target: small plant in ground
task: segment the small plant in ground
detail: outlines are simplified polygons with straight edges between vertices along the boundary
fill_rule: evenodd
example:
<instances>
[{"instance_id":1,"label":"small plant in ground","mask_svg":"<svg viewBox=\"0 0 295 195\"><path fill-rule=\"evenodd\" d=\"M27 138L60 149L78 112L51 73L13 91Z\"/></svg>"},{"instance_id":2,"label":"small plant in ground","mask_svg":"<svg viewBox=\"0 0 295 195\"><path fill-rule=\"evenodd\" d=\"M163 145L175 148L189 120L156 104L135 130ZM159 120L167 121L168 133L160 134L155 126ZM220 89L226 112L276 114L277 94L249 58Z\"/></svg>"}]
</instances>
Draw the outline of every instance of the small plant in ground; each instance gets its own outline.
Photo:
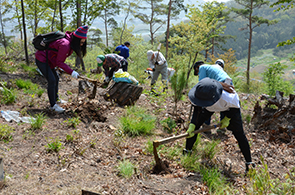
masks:
<instances>
[{"instance_id":1,"label":"small plant in ground","mask_svg":"<svg viewBox=\"0 0 295 195\"><path fill-rule=\"evenodd\" d=\"M133 165L129 160L125 160L125 159L119 163L118 167L119 175L125 178L130 178L134 173L135 169L135 165Z\"/></svg>"},{"instance_id":2,"label":"small plant in ground","mask_svg":"<svg viewBox=\"0 0 295 195\"><path fill-rule=\"evenodd\" d=\"M124 133L130 136L148 135L152 134L152 130L154 129L155 125L156 117L146 113L146 110L142 108L134 106L132 106L127 108L125 115L123 116L119 119L121 127Z\"/></svg>"},{"instance_id":3,"label":"small plant in ground","mask_svg":"<svg viewBox=\"0 0 295 195\"><path fill-rule=\"evenodd\" d=\"M175 122L172 118L168 117L168 118L163 119L165 120L160 121L160 123L165 131L169 133L172 133L174 128L177 126Z\"/></svg>"},{"instance_id":4,"label":"small plant in ground","mask_svg":"<svg viewBox=\"0 0 295 195\"><path fill-rule=\"evenodd\" d=\"M220 140L213 140L210 142L204 142L206 143L201 145L203 145L202 152L202 157L207 159L212 160L217 152L218 152L218 148L216 147L220 142Z\"/></svg>"},{"instance_id":5,"label":"small plant in ground","mask_svg":"<svg viewBox=\"0 0 295 195\"><path fill-rule=\"evenodd\" d=\"M66 137L66 142L73 142L74 140L74 139L73 135L71 135L67 134Z\"/></svg>"},{"instance_id":6,"label":"small plant in ground","mask_svg":"<svg viewBox=\"0 0 295 195\"><path fill-rule=\"evenodd\" d=\"M227 186L226 179L220 172L218 169L219 168L207 168L203 166L200 169L200 173L201 173L203 178L202 179L203 181L209 189L209 194L224 194L225 191L230 190L229 186Z\"/></svg>"},{"instance_id":7,"label":"small plant in ground","mask_svg":"<svg viewBox=\"0 0 295 195\"><path fill-rule=\"evenodd\" d=\"M7 142L14 140L13 139L11 134L14 132L14 128L11 127L5 124L0 124L0 140L4 140L2 141Z\"/></svg>"},{"instance_id":8,"label":"small plant in ground","mask_svg":"<svg viewBox=\"0 0 295 195\"><path fill-rule=\"evenodd\" d=\"M62 143L60 142L61 140L57 137L58 138L53 139L55 138L49 138L51 139L51 143L50 141L47 145L45 145L47 152L59 152L62 148Z\"/></svg>"},{"instance_id":9,"label":"small plant in ground","mask_svg":"<svg viewBox=\"0 0 295 195\"><path fill-rule=\"evenodd\" d=\"M4 90L0 91L0 95L1 103L4 104L10 104L15 103L16 99L17 99L17 95L16 91L12 89L10 90L5 87L4 84L2 84L3 88L3 89Z\"/></svg>"},{"instance_id":10,"label":"small plant in ground","mask_svg":"<svg viewBox=\"0 0 295 195\"><path fill-rule=\"evenodd\" d=\"M284 182L283 180L279 178L271 179L268 169L267 165L264 161L263 157L261 157L262 167L260 170L258 167L255 169L250 169L249 173L248 174L250 178L250 181L246 188L247 194L256 194L260 195L269 194L295 194L295 170L293 167L290 172L286 174L284 178Z\"/></svg>"},{"instance_id":11,"label":"small plant in ground","mask_svg":"<svg viewBox=\"0 0 295 195\"><path fill-rule=\"evenodd\" d=\"M31 124L31 130L35 130L42 129L42 127L44 123L47 118L48 117L43 114L45 113L38 113L40 114L36 114L34 119L32 116L30 120Z\"/></svg>"},{"instance_id":12,"label":"small plant in ground","mask_svg":"<svg viewBox=\"0 0 295 195\"><path fill-rule=\"evenodd\" d=\"M64 121L67 125L68 127L72 127L76 128L78 126L76 125L80 125L78 124L82 121L80 121L80 117L72 117L74 118L69 118L69 119Z\"/></svg>"}]
</instances>

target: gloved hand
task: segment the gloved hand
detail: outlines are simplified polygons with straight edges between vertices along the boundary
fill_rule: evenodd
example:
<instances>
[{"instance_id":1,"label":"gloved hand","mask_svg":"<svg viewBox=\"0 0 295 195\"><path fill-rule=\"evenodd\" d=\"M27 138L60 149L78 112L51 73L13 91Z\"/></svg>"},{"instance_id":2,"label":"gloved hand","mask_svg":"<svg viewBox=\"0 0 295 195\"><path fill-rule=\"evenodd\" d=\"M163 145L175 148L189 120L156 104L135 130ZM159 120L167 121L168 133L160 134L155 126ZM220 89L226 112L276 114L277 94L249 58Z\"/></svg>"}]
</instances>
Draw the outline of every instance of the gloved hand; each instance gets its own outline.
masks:
<instances>
[{"instance_id":1,"label":"gloved hand","mask_svg":"<svg viewBox=\"0 0 295 195\"><path fill-rule=\"evenodd\" d=\"M71 75L73 78L77 79L79 75L79 73L75 71L73 71Z\"/></svg>"},{"instance_id":2,"label":"gloved hand","mask_svg":"<svg viewBox=\"0 0 295 195\"><path fill-rule=\"evenodd\" d=\"M109 83L110 80L109 77L107 77L104 79L104 83Z\"/></svg>"},{"instance_id":3,"label":"gloved hand","mask_svg":"<svg viewBox=\"0 0 295 195\"><path fill-rule=\"evenodd\" d=\"M220 129L222 129L228 127L229 123L231 119L225 116L220 122L221 124Z\"/></svg>"},{"instance_id":4,"label":"gloved hand","mask_svg":"<svg viewBox=\"0 0 295 195\"><path fill-rule=\"evenodd\" d=\"M158 60L157 62L156 60L155 65L159 65Z\"/></svg>"},{"instance_id":5,"label":"gloved hand","mask_svg":"<svg viewBox=\"0 0 295 195\"><path fill-rule=\"evenodd\" d=\"M155 69L155 68L153 68L152 70L154 73Z\"/></svg>"},{"instance_id":6,"label":"gloved hand","mask_svg":"<svg viewBox=\"0 0 295 195\"><path fill-rule=\"evenodd\" d=\"M195 125L191 123L190 122L188 130L185 132L189 134L190 135L186 137L189 138L190 138L194 136L196 134L192 133L195 131Z\"/></svg>"}]
</instances>

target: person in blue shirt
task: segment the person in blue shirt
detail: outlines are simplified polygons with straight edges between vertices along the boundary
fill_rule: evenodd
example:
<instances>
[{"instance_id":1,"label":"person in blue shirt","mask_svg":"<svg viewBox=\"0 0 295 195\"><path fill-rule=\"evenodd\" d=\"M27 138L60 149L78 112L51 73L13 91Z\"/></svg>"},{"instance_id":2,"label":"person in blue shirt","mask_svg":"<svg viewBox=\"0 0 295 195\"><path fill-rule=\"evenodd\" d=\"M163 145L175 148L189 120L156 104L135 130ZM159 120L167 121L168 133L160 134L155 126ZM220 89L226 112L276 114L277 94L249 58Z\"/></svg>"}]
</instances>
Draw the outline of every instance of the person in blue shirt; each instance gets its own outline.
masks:
<instances>
[{"instance_id":1,"label":"person in blue shirt","mask_svg":"<svg viewBox=\"0 0 295 195\"><path fill-rule=\"evenodd\" d=\"M194 108L193 114L187 132L189 135L186 140L185 148L183 151L184 156L185 154L191 155L193 146L196 141L198 134L194 134L194 131L199 129L204 122L209 119L211 115L215 112L223 112L226 117L230 119L229 124L227 128L232 132L238 143L238 145L243 156L244 156L246 168L245 172L248 172L250 168L254 168L255 164L252 160L251 155L250 146L247 138L244 132L243 125L243 121L241 116L240 103L238 95L234 90L230 93L224 90L220 82L216 81L216 80L206 77L201 80L189 91L188 96Z\"/></svg>"},{"instance_id":2,"label":"person in blue shirt","mask_svg":"<svg viewBox=\"0 0 295 195\"><path fill-rule=\"evenodd\" d=\"M127 62L127 58L129 57L129 50L130 42L126 41L125 43L116 47L115 52L119 54L117 55L119 55L125 58ZM123 69L123 71L127 71L128 67L128 61L127 64Z\"/></svg>"},{"instance_id":3,"label":"person in blue shirt","mask_svg":"<svg viewBox=\"0 0 295 195\"><path fill-rule=\"evenodd\" d=\"M234 86L233 88L232 80L229 76L224 70L224 62L222 59L218 59L215 63L214 65L204 64L204 62L202 61L197 61L194 65L194 75L196 76L198 75L199 77L199 81L203 79L204 78L208 77L217 81L219 81L222 86L223 86L224 90L230 93L233 93ZM211 117L205 122L206 125L210 125ZM221 115L220 117L221 121L224 117L224 115L222 111L220 114Z\"/></svg>"}]
</instances>

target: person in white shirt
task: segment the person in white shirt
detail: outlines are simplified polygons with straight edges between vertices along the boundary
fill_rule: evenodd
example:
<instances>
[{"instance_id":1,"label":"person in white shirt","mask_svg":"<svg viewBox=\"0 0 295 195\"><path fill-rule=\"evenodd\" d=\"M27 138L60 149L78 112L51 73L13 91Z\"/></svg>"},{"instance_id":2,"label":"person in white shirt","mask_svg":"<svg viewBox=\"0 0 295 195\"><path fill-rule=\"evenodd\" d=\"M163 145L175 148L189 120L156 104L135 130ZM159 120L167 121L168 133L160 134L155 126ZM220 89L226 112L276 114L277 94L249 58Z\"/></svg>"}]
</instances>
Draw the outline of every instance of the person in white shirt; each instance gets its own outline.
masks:
<instances>
[{"instance_id":1,"label":"person in white shirt","mask_svg":"<svg viewBox=\"0 0 295 195\"><path fill-rule=\"evenodd\" d=\"M241 115L239 98L237 93L234 90L234 93L230 93L224 90L221 84L216 80L206 77L201 80L190 90L188 95L189 99L193 105L194 111L187 132L189 135L186 140L186 145L183 154L190 154L194 144L197 138L197 134L194 134L193 131L198 130L203 123L211 117L214 112L223 112L226 117L231 119L227 129L231 131L238 142L238 144L246 162L246 171L247 173L251 164L254 168L256 166L252 161L249 143L243 129L243 123Z\"/></svg>"},{"instance_id":2,"label":"person in white shirt","mask_svg":"<svg viewBox=\"0 0 295 195\"><path fill-rule=\"evenodd\" d=\"M162 83L165 85L164 92L167 88L168 90L168 65L166 60L162 53L158 51L157 52L151 51L153 50L148 50L147 53L147 57L149 61L149 65L151 69L152 67L153 73L153 74L151 82L151 90L154 94L155 93L154 89L154 85L156 82L160 73L162 76Z\"/></svg>"}]
</instances>

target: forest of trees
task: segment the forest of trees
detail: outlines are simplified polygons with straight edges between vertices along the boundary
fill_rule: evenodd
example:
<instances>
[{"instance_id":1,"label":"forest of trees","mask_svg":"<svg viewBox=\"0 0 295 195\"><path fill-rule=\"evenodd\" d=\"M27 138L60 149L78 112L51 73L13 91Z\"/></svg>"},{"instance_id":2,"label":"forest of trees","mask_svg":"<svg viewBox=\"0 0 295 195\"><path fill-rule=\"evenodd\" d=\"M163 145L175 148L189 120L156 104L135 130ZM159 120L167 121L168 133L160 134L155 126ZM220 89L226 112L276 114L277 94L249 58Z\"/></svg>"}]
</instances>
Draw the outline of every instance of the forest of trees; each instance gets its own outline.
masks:
<instances>
[{"instance_id":1,"label":"forest of trees","mask_svg":"<svg viewBox=\"0 0 295 195\"><path fill-rule=\"evenodd\" d=\"M90 47L97 46L107 51L112 51L111 45L121 44L128 37L131 44L139 41L131 30L135 29L129 24L131 18L139 19L142 23L148 26L150 39L149 44L154 45L161 41L166 48L166 58L171 61L178 55L187 60L186 71L189 75L192 65L198 58L207 61L218 54L231 50L235 52L236 59L241 59L248 56L247 73L247 81L249 85L249 69L251 56L259 54L259 50L274 48L281 42L292 39L295 34L294 22L295 16L294 8L273 12L283 5L292 5L294 1L276 0L269 1L261 0L236 0L225 3L219 3L215 1L196 5L185 5L183 0L174 1L170 0L136 0L131 2L114 0L70 0L66 1L62 0L0 0L0 43L4 48L5 54L16 39L5 34L6 23L13 21L12 31L19 34L20 39L24 44L25 57L28 59L28 52L27 45L32 44L26 33L31 33L31 38L38 34L56 30L65 31L74 31L78 26L85 25L92 26L95 21L101 21L100 28L91 28L88 41ZM170 20L176 18L182 10L186 12L186 20L176 24L171 24ZM274 51L279 52L292 47L292 40L279 50ZM166 26L166 32L159 36L158 30ZM101 38L103 33L107 37L104 44ZM116 19L118 15L123 16L120 22Z\"/></svg>"}]
</instances>

